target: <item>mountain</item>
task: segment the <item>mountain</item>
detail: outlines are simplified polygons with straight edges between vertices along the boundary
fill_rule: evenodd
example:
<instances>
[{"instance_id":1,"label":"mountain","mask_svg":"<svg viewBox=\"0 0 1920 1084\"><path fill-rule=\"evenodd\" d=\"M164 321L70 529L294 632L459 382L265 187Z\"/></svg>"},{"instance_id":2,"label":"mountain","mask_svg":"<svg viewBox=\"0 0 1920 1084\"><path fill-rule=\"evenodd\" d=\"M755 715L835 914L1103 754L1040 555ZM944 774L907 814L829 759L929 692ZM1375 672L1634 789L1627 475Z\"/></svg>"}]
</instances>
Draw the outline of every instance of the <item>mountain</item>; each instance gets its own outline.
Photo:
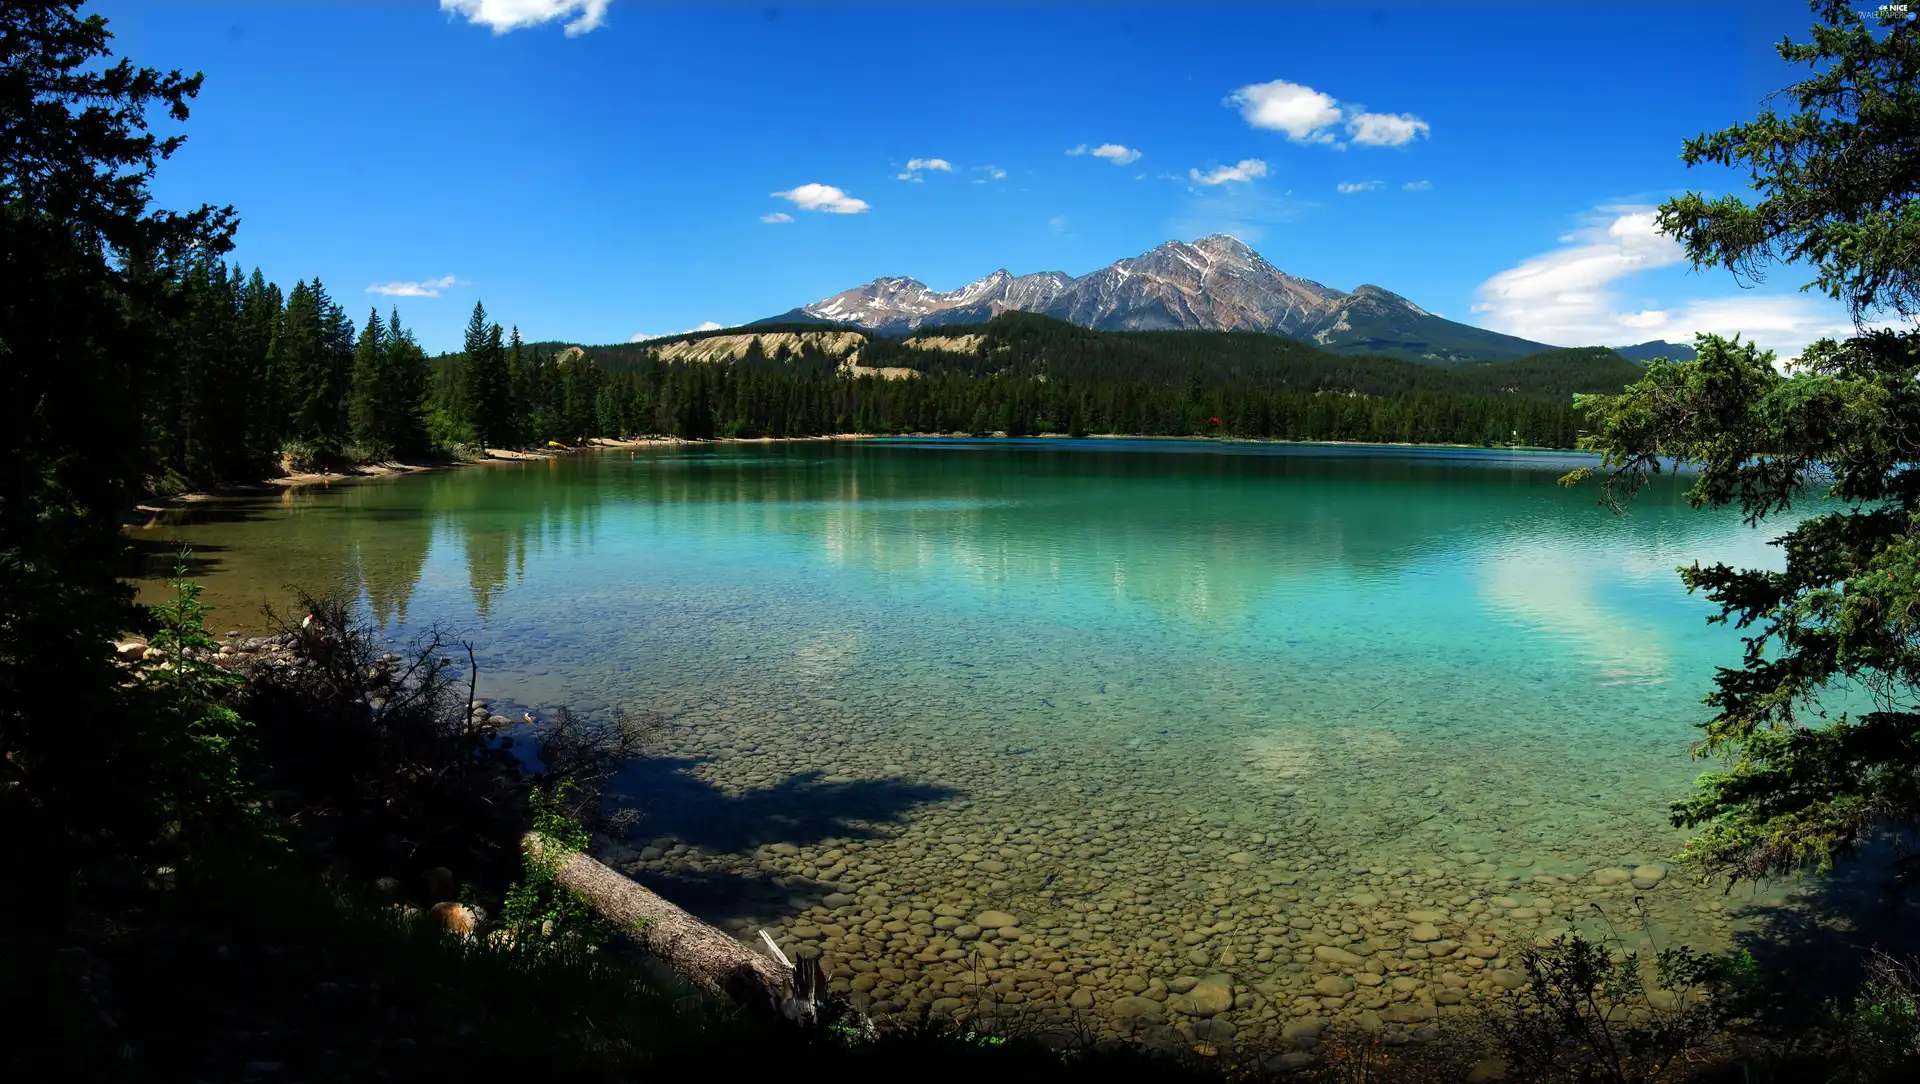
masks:
<instances>
[{"instance_id":1,"label":"mountain","mask_svg":"<svg viewBox=\"0 0 1920 1084\"><path fill-rule=\"evenodd\" d=\"M1629 360L1644 363L1660 357L1682 361L1696 358L1695 348L1688 344L1680 344L1659 340L1654 340L1632 346L1615 348L1615 352Z\"/></svg>"},{"instance_id":2,"label":"mountain","mask_svg":"<svg viewBox=\"0 0 1920 1084\"><path fill-rule=\"evenodd\" d=\"M1510 360L1553 347L1446 320L1381 287L1365 284L1348 293L1283 273L1242 242L1221 234L1190 242L1172 241L1077 278L1058 271L1016 276L1003 269L954 291L935 291L914 278L885 277L759 323L836 323L897 337L930 326L982 323L1005 311L1037 312L1098 331L1178 330L1250 331L1285 335L1337 353L1383 354L1431 364Z\"/></svg>"}]
</instances>

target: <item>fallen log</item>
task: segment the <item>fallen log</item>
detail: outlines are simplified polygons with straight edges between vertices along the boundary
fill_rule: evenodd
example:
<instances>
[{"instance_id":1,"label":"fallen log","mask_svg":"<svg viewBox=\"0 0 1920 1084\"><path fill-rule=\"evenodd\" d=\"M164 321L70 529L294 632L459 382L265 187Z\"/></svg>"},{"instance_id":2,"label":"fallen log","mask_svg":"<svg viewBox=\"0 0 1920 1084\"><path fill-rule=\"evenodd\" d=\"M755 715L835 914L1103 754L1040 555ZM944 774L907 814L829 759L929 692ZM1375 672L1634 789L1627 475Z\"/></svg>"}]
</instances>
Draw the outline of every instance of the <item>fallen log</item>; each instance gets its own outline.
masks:
<instances>
[{"instance_id":1,"label":"fallen log","mask_svg":"<svg viewBox=\"0 0 1920 1084\"><path fill-rule=\"evenodd\" d=\"M764 955L589 856L568 850L531 831L522 840L530 861L553 863L555 883L577 894L594 912L612 923L645 952L673 968L696 987L755 1011L771 1011L791 1021L813 1020L826 987L816 960L802 960L797 966L786 958L763 930L761 938L778 959Z\"/></svg>"}]
</instances>

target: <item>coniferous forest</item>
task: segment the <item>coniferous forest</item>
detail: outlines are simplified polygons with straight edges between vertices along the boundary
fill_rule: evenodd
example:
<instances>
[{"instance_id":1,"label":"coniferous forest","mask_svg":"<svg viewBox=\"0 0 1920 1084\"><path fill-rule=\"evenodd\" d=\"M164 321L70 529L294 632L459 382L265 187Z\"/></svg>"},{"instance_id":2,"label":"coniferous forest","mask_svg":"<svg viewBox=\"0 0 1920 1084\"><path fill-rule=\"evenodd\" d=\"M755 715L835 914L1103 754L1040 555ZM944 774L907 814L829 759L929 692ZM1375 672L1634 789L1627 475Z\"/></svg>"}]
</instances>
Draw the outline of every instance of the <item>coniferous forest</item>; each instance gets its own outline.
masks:
<instances>
[{"instance_id":1,"label":"coniferous forest","mask_svg":"<svg viewBox=\"0 0 1920 1084\"><path fill-rule=\"evenodd\" d=\"M897 433L1212 436L1283 440L1572 446L1579 432L1571 397L1578 392L1619 390L1642 370L1606 349L1565 350L1505 363L1441 369L1388 358L1339 356L1270 334L1202 332L1099 333L1029 314L1006 314L990 324L941 332L978 336L979 349L959 353L874 337L861 348L863 366L911 368L922 375L902 380L855 374L811 343L769 352L757 341L730 363L661 361L657 343L589 347L527 342L475 304L460 351L429 358L396 311L370 310L359 325L318 279L286 289L213 259L185 261L168 277L158 379L146 398L151 487L162 492L332 464L453 455L465 449L571 446L593 438L745 438Z\"/></svg>"}]
</instances>

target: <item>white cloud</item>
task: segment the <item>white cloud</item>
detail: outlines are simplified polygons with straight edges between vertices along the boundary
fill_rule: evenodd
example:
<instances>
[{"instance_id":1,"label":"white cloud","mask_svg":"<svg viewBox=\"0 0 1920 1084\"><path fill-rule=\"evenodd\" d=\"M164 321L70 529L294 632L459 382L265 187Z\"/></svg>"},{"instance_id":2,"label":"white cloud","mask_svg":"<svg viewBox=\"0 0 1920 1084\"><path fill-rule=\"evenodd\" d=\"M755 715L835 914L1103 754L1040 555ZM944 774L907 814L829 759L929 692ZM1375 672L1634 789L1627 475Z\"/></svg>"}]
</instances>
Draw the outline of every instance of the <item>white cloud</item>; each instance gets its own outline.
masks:
<instances>
[{"instance_id":1,"label":"white cloud","mask_svg":"<svg viewBox=\"0 0 1920 1084\"><path fill-rule=\"evenodd\" d=\"M1688 343L1696 333L1738 334L1786 357L1795 357L1807 344L1824 337L1844 337L1854 333L1853 323L1837 303L1801 294L1742 294L1645 307L1631 306L1614 287L1623 278L1685 262L1680 243L1658 232L1652 207L1601 207L1587 226L1560 237L1563 247L1528 259L1488 279L1478 289L1479 300L1472 308L1484 327L1535 340L1564 345L1620 345L1654 339Z\"/></svg>"},{"instance_id":2,"label":"white cloud","mask_svg":"<svg viewBox=\"0 0 1920 1084\"><path fill-rule=\"evenodd\" d=\"M1430 134L1430 125L1412 114L1360 113L1350 114L1347 123L1348 134L1354 143L1372 146L1401 146Z\"/></svg>"},{"instance_id":3,"label":"white cloud","mask_svg":"<svg viewBox=\"0 0 1920 1084\"><path fill-rule=\"evenodd\" d=\"M1303 85L1278 80L1241 87L1226 98L1224 103L1237 107L1246 121L1254 127L1285 132L1292 141L1303 143L1329 144L1336 141L1330 129L1342 120L1342 110L1332 97Z\"/></svg>"},{"instance_id":4,"label":"white cloud","mask_svg":"<svg viewBox=\"0 0 1920 1084\"><path fill-rule=\"evenodd\" d=\"M682 331L657 334L637 333L630 338L629 342L636 343L700 332L720 330L724 325L709 320L701 323L693 328Z\"/></svg>"},{"instance_id":5,"label":"white cloud","mask_svg":"<svg viewBox=\"0 0 1920 1084\"><path fill-rule=\"evenodd\" d=\"M771 193L773 197L791 200L800 210L815 211L837 214L861 214L870 208L867 202L849 196L837 187L815 183L807 183L788 190Z\"/></svg>"},{"instance_id":6,"label":"white cloud","mask_svg":"<svg viewBox=\"0 0 1920 1084\"><path fill-rule=\"evenodd\" d=\"M920 172L926 170L953 172L955 167L948 161L940 158L915 158L909 160L904 170L897 174L897 179L904 181L918 182L922 180Z\"/></svg>"},{"instance_id":7,"label":"white cloud","mask_svg":"<svg viewBox=\"0 0 1920 1084\"><path fill-rule=\"evenodd\" d=\"M992 181L1003 180L1008 176L1004 168L989 164L972 168L976 171L983 172L987 175L983 178L975 178L973 183L982 184Z\"/></svg>"},{"instance_id":8,"label":"white cloud","mask_svg":"<svg viewBox=\"0 0 1920 1084\"><path fill-rule=\"evenodd\" d=\"M489 26L496 35L573 16L563 27L568 37L584 34L602 26L611 0L440 0L440 10L466 16L471 23Z\"/></svg>"},{"instance_id":9,"label":"white cloud","mask_svg":"<svg viewBox=\"0 0 1920 1084\"><path fill-rule=\"evenodd\" d=\"M779 224L790 223L795 221L792 216L784 212L773 212L760 216L759 220L764 223L773 224Z\"/></svg>"},{"instance_id":10,"label":"white cloud","mask_svg":"<svg viewBox=\"0 0 1920 1084\"><path fill-rule=\"evenodd\" d=\"M1070 224L1069 220L1065 214L1058 214L1049 219L1048 224L1050 231L1056 234L1064 233L1068 228Z\"/></svg>"},{"instance_id":11,"label":"white cloud","mask_svg":"<svg viewBox=\"0 0 1920 1084\"><path fill-rule=\"evenodd\" d=\"M1404 191L1426 191L1432 188L1431 182L1423 179L1405 183L1401 186Z\"/></svg>"},{"instance_id":12,"label":"white cloud","mask_svg":"<svg viewBox=\"0 0 1920 1084\"><path fill-rule=\"evenodd\" d=\"M1357 182L1343 182L1336 185L1337 191L1342 194L1350 194L1378 190L1384 187L1384 182L1377 180L1366 180Z\"/></svg>"},{"instance_id":13,"label":"white cloud","mask_svg":"<svg viewBox=\"0 0 1920 1084\"><path fill-rule=\"evenodd\" d=\"M1339 140L1334 129L1344 121L1347 134L1353 143L1369 146L1401 146L1430 134L1430 126L1416 115L1367 112L1359 105L1339 103L1330 95L1300 84L1278 80L1241 87L1223 100L1226 105L1238 108L1243 118L1253 127L1283 132L1294 142L1345 149L1347 144Z\"/></svg>"},{"instance_id":14,"label":"white cloud","mask_svg":"<svg viewBox=\"0 0 1920 1084\"><path fill-rule=\"evenodd\" d=\"M1625 276L1681 262L1684 254L1676 242L1656 232L1654 210L1644 207L1602 208L1600 218L1560 238L1562 248L1531 258L1486 280L1478 289L1479 301L1473 307L1486 327L1535 340L1570 345L1619 342L1622 326L1614 315L1621 301L1608 287Z\"/></svg>"},{"instance_id":15,"label":"white cloud","mask_svg":"<svg viewBox=\"0 0 1920 1084\"><path fill-rule=\"evenodd\" d=\"M388 296L405 297L439 297L441 290L462 283L454 275L448 275L435 279L412 282L392 282L371 284L366 288L366 292Z\"/></svg>"},{"instance_id":16,"label":"white cloud","mask_svg":"<svg viewBox=\"0 0 1920 1084\"><path fill-rule=\"evenodd\" d=\"M1250 182L1255 178L1267 175L1268 169L1267 163L1258 159L1245 159L1232 166L1219 166L1204 174L1196 168L1189 169L1190 180L1203 185L1217 185L1229 182Z\"/></svg>"},{"instance_id":17,"label":"white cloud","mask_svg":"<svg viewBox=\"0 0 1920 1084\"><path fill-rule=\"evenodd\" d=\"M1090 148L1085 144L1077 145L1066 152L1070 156L1090 155L1110 161L1114 165L1122 166L1131 164L1141 158L1143 152L1116 143L1109 143Z\"/></svg>"}]
</instances>

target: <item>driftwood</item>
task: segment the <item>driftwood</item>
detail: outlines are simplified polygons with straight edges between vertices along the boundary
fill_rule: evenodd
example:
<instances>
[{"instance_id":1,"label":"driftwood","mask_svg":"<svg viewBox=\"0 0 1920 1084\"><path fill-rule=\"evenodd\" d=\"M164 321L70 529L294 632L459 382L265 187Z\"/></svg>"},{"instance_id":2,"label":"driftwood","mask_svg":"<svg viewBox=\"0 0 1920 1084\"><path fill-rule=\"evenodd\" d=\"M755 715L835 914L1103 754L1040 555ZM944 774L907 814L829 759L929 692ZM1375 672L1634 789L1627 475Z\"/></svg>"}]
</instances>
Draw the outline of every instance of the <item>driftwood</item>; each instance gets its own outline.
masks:
<instances>
[{"instance_id":1,"label":"driftwood","mask_svg":"<svg viewBox=\"0 0 1920 1084\"><path fill-rule=\"evenodd\" d=\"M816 960L803 960L797 965L786 959L764 930L760 936L774 955L770 958L690 914L618 872L584 854L567 851L536 833L527 833L522 842L532 861L554 861L555 882L581 897L595 912L615 925L639 947L709 994L725 997L748 1009L775 1012L792 1021L812 1020L826 988Z\"/></svg>"}]
</instances>

